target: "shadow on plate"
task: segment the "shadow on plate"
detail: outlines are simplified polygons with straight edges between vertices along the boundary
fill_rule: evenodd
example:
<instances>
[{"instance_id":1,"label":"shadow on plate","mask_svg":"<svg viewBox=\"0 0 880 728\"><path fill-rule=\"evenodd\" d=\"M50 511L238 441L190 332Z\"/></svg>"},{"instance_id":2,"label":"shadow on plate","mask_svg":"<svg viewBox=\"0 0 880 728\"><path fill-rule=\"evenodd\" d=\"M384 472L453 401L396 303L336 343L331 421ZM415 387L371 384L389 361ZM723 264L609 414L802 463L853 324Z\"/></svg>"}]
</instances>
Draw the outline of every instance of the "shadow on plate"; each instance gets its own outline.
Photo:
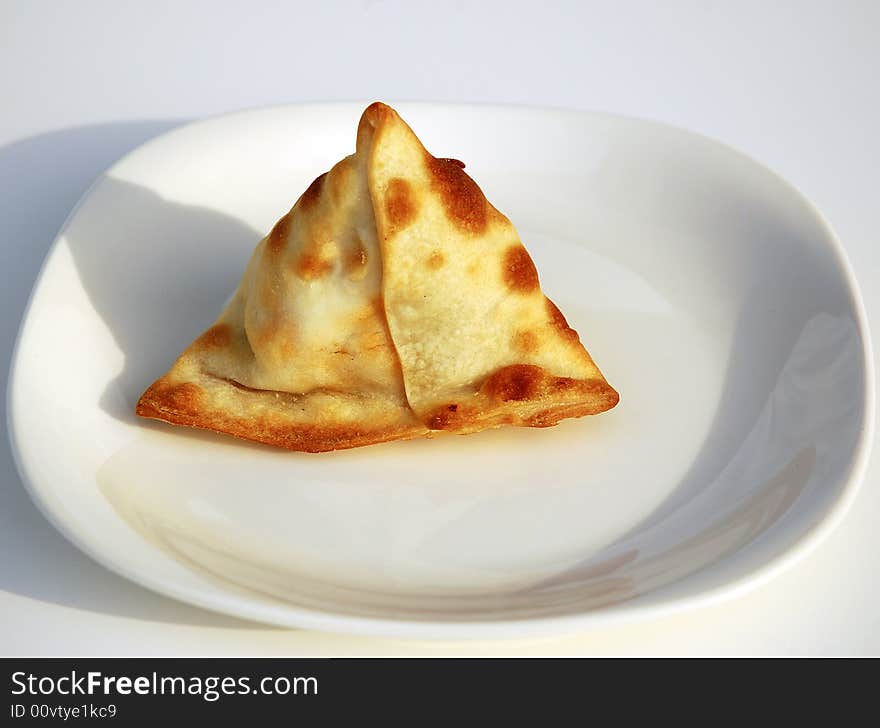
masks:
<instances>
[{"instance_id":1,"label":"shadow on plate","mask_svg":"<svg viewBox=\"0 0 880 728\"><path fill-rule=\"evenodd\" d=\"M13 343L32 286L46 252L72 207L96 177L110 164L137 145L180 124L178 120L157 120L94 125L67 129L31 137L0 148L0 235L5 242L0 248L0 370L2 406L6 409L6 383ZM45 520L27 496L14 465L3 416L0 443L0 569L0 590L68 607L136 619L213 627L254 628L250 623L192 607L153 593L108 571L78 551Z\"/></svg>"}]
</instances>

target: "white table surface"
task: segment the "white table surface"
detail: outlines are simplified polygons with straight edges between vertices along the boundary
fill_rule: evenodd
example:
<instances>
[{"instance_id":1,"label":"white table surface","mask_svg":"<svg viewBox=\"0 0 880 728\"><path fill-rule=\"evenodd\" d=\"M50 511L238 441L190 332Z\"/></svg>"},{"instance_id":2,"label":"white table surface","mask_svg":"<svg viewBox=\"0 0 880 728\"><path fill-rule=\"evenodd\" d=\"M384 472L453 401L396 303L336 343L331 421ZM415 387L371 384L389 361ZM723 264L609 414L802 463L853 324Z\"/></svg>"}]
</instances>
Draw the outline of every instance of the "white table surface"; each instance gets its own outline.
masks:
<instances>
[{"instance_id":1,"label":"white table surface","mask_svg":"<svg viewBox=\"0 0 880 728\"><path fill-rule=\"evenodd\" d=\"M247 106L330 99L405 99L523 103L611 111L671 122L722 140L763 161L799 187L827 215L846 247L864 292L875 341L880 342L880 255L875 231L880 153L880 3L864 0L813 2L583 2L415 2L371 0L336 2L158 2L0 0L0 379L5 380L14 336L41 259L70 208L102 169L137 144L185 120ZM875 575L880 543L880 465L875 457L857 500L841 525L820 547L779 578L733 601L686 614L562 638L507 642L435 643L353 637L266 627L220 616L166 599L115 576L75 550L36 512L15 472L4 431L0 445L0 654L358 655L527 654L880 654L880 582Z\"/></svg>"}]
</instances>

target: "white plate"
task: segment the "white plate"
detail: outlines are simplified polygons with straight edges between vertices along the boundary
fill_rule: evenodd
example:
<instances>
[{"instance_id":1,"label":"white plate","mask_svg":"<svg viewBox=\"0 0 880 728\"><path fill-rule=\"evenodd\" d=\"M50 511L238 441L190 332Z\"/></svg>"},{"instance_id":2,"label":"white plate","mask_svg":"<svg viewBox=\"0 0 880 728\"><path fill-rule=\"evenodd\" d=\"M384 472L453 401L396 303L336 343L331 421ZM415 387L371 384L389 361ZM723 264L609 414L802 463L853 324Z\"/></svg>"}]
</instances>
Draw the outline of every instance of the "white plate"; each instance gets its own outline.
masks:
<instances>
[{"instance_id":1,"label":"white plate","mask_svg":"<svg viewBox=\"0 0 880 728\"><path fill-rule=\"evenodd\" d=\"M178 128L129 154L98 180L67 221L44 264L21 329L10 380L10 432L23 479L43 512L71 541L107 567L163 594L226 613L283 625L398 636L494 637L567 631L694 606L752 587L794 560L831 528L851 500L866 462L873 419L873 383L864 310L842 248L816 210L790 186L754 161L700 136L649 122L603 115L534 109L406 103L398 107L433 153L462 159L492 201L513 220L536 261L545 291L557 301L623 399L613 412L543 430L507 429L469 436L389 444L318 456L285 452L135 419L137 396L214 317L236 284L253 246L313 178L352 150L361 104L303 105L241 112Z\"/></svg>"}]
</instances>

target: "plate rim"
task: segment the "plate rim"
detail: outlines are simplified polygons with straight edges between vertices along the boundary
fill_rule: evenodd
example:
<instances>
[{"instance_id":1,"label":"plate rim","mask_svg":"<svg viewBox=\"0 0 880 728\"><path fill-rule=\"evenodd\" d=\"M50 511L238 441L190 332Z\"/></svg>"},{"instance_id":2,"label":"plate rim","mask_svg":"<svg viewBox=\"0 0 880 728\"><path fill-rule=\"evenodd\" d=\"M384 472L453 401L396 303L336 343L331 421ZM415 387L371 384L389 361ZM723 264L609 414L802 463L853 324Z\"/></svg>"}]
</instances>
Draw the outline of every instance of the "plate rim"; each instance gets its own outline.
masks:
<instances>
[{"instance_id":1,"label":"plate rim","mask_svg":"<svg viewBox=\"0 0 880 728\"><path fill-rule=\"evenodd\" d=\"M489 111L524 111L596 118L659 127L701 139L757 167L790 192L815 217L843 280L855 317L861 343L864 397L861 403L864 419L837 494L816 522L797 537L795 541L762 564L720 585L653 603L640 603L642 597L590 611L546 617L503 618L492 620L426 620L355 615L324 609L312 609L290 604L264 605L227 593L230 604L190 589L177 587L126 568L85 543L53 509L42 486L32 477L19 442L23 440L15 419L16 384L20 366L20 343L47 266L68 228L101 181L132 156L194 127L260 112L351 107L356 113L370 102L343 100L263 105L237 109L184 122L132 148L95 177L68 214L44 256L25 305L13 345L6 387L6 424L13 462L27 493L41 514L74 546L113 573L164 596L236 618L282 626L361 635L427 639L490 639L544 636L586 631L610 625L649 620L680 612L691 611L748 593L788 570L815 549L839 525L856 498L867 471L876 427L876 391L873 346L863 295L846 250L824 214L799 188L757 159L721 141L682 126L642 117L607 112L538 105L398 100L389 103L412 107L456 109L465 108Z\"/></svg>"}]
</instances>

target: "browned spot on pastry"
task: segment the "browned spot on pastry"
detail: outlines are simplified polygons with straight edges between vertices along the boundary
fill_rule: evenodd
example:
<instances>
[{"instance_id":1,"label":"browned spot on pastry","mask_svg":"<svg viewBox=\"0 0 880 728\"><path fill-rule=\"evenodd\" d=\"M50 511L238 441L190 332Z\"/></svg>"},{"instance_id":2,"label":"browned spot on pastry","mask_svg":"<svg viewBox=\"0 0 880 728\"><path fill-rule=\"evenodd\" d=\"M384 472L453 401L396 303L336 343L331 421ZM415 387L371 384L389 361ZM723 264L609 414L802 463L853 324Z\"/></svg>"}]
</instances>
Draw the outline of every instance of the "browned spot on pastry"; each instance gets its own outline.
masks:
<instances>
[{"instance_id":1,"label":"browned spot on pastry","mask_svg":"<svg viewBox=\"0 0 880 728\"><path fill-rule=\"evenodd\" d=\"M377 124L383 119L389 117L395 113L392 108L380 101L374 101L364 111L361 118L361 122L366 122L373 125Z\"/></svg>"},{"instance_id":2,"label":"browned spot on pastry","mask_svg":"<svg viewBox=\"0 0 880 728\"><path fill-rule=\"evenodd\" d=\"M312 207L316 203L320 196L327 173L323 173L315 179L301 196L297 204L300 210L306 211Z\"/></svg>"},{"instance_id":3,"label":"browned spot on pastry","mask_svg":"<svg viewBox=\"0 0 880 728\"><path fill-rule=\"evenodd\" d=\"M547 297L545 301L551 324L565 337L575 341L579 340L577 332L569 326L564 316L557 306Z\"/></svg>"},{"instance_id":4,"label":"browned spot on pastry","mask_svg":"<svg viewBox=\"0 0 880 728\"><path fill-rule=\"evenodd\" d=\"M332 261L321 257L313 253L304 253L299 258L296 265L296 272L298 276L304 280L315 280L323 277L332 272L334 266Z\"/></svg>"},{"instance_id":5,"label":"browned spot on pastry","mask_svg":"<svg viewBox=\"0 0 880 728\"><path fill-rule=\"evenodd\" d=\"M443 254L439 251L434 251L427 259L427 267L432 270L436 270L442 267L445 261Z\"/></svg>"},{"instance_id":6,"label":"browned spot on pastry","mask_svg":"<svg viewBox=\"0 0 880 728\"><path fill-rule=\"evenodd\" d=\"M557 391L562 391L573 390L579 388L579 381L572 378L564 377L555 377L552 382L552 388Z\"/></svg>"},{"instance_id":7,"label":"browned spot on pastry","mask_svg":"<svg viewBox=\"0 0 880 728\"><path fill-rule=\"evenodd\" d=\"M207 330L197 339L196 346L206 348L220 348L228 346L231 340L231 329L229 325L224 323L218 323Z\"/></svg>"},{"instance_id":8,"label":"browned spot on pastry","mask_svg":"<svg viewBox=\"0 0 880 728\"><path fill-rule=\"evenodd\" d=\"M268 237L267 246L269 251L274 254L280 253L285 246L289 231L291 214L288 213L276 222Z\"/></svg>"},{"instance_id":9,"label":"browned spot on pastry","mask_svg":"<svg viewBox=\"0 0 880 728\"><path fill-rule=\"evenodd\" d=\"M150 417L162 412L173 412L191 415L196 415L199 410L199 404L203 391L196 383L186 382L170 385L165 380L159 380L150 387L142 396L137 405L136 411L138 415Z\"/></svg>"},{"instance_id":10,"label":"browned spot on pastry","mask_svg":"<svg viewBox=\"0 0 880 728\"><path fill-rule=\"evenodd\" d=\"M479 187L463 169L464 165L460 161L434 157L427 153L426 164L431 177L431 185L433 190L441 196L448 218L461 229L475 235L485 231L490 213L488 202Z\"/></svg>"},{"instance_id":11,"label":"browned spot on pastry","mask_svg":"<svg viewBox=\"0 0 880 728\"><path fill-rule=\"evenodd\" d=\"M367 268L368 256L365 247L359 242L354 249L345 257L345 271L347 276L353 280L362 280L365 276L367 272Z\"/></svg>"},{"instance_id":12,"label":"browned spot on pastry","mask_svg":"<svg viewBox=\"0 0 880 728\"><path fill-rule=\"evenodd\" d=\"M525 354L532 353L536 351L538 347L538 336L532 331L524 330L518 332L515 334L513 344L515 349L519 352Z\"/></svg>"},{"instance_id":13,"label":"browned spot on pastry","mask_svg":"<svg viewBox=\"0 0 880 728\"><path fill-rule=\"evenodd\" d=\"M203 391L197 384L188 382L179 384L174 386L165 393L165 400L171 406L180 411L191 412L197 410Z\"/></svg>"},{"instance_id":14,"label":"browned spot on pastry","mask_svg":"<svg viewBox=\"0 0 880 728\"><path fill-rule=\"evenodd\" d=\"M486 380L482 388L489 396L502 401L519 401L533 398L538 392L544 377L544 370L539 366L520 364L504 367L493 374Z\"/></svg>"},{"instance_id":15,"label":"browned spot on pastry","mask_svg":"<svg viewBox=\"0 0 880 728\"><path fill-rule=\"evenodd\" d=\"M428 419L427 426L432 430L442 430L456 428L462 420L462 416L459 412L459 406L455 403L451 403L439 407Z\"/></svg>"},{"instance_id":16,"label":"browned spot on pastry","mask_svg":"<svg viewBox=\"0 0 880 728\"><path fill-rule=\"evenodd\" d=\"M527 293L539 288L538 273L532 260L525 248L521 244L509 247L504 256L503 263L503 276L506 284L510 290L520 293Z\"/></svg>"},{"instance_id":17,"label":"browned spot on pastry","mask_svg":"<svg viewBox=\"0 0 880 728\"><path fill-rule=\"evenodd\" d=\"M417 206L410 184L403 178L392 178L388 185L385 198L385 208L390 226L396 231L408 225L415 217Z\"/></svg>"},{"instance_id":18,"label":"browned spot on pastry","mask_svg":"<svg viewBox=\"0 0 880 728\"><path fill-rule=\"evenodd\" d=\"M353 268L361 268L367 264L367 250L361 245L359 245L356 250L353 251L349 259L349 266Z\"/></svg>"}]
</instances>

